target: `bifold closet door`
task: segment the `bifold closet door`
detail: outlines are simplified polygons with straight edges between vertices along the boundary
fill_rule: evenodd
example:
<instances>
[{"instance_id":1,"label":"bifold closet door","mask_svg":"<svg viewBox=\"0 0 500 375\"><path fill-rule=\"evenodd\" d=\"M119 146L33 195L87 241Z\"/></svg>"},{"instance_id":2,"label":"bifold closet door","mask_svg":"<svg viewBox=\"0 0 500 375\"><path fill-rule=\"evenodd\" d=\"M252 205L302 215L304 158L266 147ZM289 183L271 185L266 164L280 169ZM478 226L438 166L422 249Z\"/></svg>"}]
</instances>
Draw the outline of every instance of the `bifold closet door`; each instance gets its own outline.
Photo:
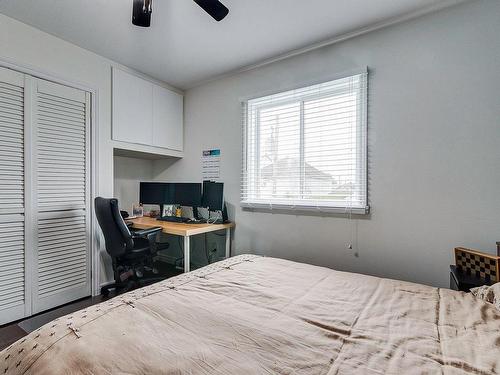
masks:
<instances>
[{"instance_id":1,"label":"bifold closet door","mask_svg":"<svg viewBox=\"0 0 500 375\"><path fill-rule=\"evenodd\" d=\"M89 132L90 94L79 90L41 80L35 80L33 110L34 189L35 193L34 201L35 253L35 265L33 275L33 314L86 296L91 295L90 268L90 224L89 167Z\"/></svg>"},{"instance_id":2,"label":"bifold closet door","mask_svg":"<svg viewBox=\"0 0 500 375\"><path fill-rule=\"evenodd\" d=\"M25 183L24 179L25 153L24 141L25 133L25 76L21 74L8 69L0 68L0 325L21 318L30 313L30 296L27 287L27 276L29 276L29 265L26 258L25 243L25 230L26 226L25 209Z\"/></svg>"}]
</instances>

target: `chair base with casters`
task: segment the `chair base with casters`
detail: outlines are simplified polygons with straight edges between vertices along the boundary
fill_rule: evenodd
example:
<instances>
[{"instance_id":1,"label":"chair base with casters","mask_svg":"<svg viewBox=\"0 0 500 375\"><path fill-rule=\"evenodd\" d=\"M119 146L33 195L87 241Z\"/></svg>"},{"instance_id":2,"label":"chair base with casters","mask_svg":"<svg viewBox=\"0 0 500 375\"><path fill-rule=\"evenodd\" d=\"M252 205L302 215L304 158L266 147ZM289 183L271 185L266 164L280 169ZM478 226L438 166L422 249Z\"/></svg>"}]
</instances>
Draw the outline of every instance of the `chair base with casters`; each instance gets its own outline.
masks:
<instances>
[{"instance_id":1,"label":"chair base with casters","mask_svg":"<svg viewBox=\"0 0 500 375\"><path fill-rule=\"evenodd\" d=\"M159 232L161 232L161 228L152 228L147 230L131 231L134 247L122 256L114 257L112 261L114 276L114 283L101 287L101 294L106 297L110 294L111 290L115 290L116 294L124 293L138 287L142 287L165 279L165 277L156 276L157 270L154 268L153 259L159 249L156 243L156 238ZM160 250L169 249L168 243L163 243ZM154 276L145 276L149 273Z\"/></svg>"},{"instance_id":2,"label":"chair base with casters","mask_svg":"<svg viewBox=\"0 0 500 375\"><path fill-rule=\"evenodd\" d=\"M105 239L106 251L111 257L115 283L101 287L101 294L108 296L110 292L113 288L117 293L125 292L140 286L143 286L166 279L153 274L155 270L153 263L154 258L157 254L156 238L162 229L158 227L144 230L130 231L120 214L117 199L95 198L95 209L97 218ZM154 276L146 277L146 272L151 272ZM162 250L169 247L163 245Z\"/></svg>"}]
</instances>

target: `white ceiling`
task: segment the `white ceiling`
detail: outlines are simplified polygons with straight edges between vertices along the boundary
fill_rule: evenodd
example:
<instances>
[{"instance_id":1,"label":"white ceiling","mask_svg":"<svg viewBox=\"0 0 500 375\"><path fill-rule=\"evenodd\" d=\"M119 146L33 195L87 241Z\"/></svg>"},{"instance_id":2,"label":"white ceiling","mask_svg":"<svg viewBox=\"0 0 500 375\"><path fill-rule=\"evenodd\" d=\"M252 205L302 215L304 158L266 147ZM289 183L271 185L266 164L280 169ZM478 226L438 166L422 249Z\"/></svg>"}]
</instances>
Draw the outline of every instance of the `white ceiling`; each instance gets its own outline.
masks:
<instances>
[{"instance_id":1,"label":"white ceiling","mask_svg":"<svg viewBox=\"0 0 500 375\"><path fill-rule=\"evenodd\" d=\"M181 88L187 88L220 75L350 32L412 13L428 10L455 2L454 0L222 0L230 10L229 16L218 24L195 3L189 0L154 0L152 26L148 30L131 25L132 0L0 0L0 12L120 63Z\"/></svg>"}]
</instances>

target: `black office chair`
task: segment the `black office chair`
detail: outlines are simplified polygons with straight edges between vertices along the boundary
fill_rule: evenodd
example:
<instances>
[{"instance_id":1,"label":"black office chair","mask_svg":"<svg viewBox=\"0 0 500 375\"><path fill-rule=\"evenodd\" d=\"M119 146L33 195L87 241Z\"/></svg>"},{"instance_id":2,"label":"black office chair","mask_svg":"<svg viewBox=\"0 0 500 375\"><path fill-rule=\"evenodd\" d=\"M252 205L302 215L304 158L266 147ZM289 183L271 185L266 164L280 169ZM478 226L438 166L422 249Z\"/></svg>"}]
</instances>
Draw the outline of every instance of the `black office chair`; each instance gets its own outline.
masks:
<instances>
[{"instance_id":1,"label":"black office chair","mask_svg":"<svg viewBox=\"0 0 500 375\"><path fill-rule=\"evenodd\" d=\"M157 236L161 231L160 227L143 230L133 231L131 232L125 223L120 213L117 199L109 199L98 197L95 200L95 210L97 218L105 239L105 245L107 253L111 256L115 282L101 288L101 294L107 296L112 289L123 292L130 290L137 286L143 286L164 279L159 277L144 277L145 270L153 270L153 258L157 253L157 247L155 241Z\"/></svg>"}]
</instances>

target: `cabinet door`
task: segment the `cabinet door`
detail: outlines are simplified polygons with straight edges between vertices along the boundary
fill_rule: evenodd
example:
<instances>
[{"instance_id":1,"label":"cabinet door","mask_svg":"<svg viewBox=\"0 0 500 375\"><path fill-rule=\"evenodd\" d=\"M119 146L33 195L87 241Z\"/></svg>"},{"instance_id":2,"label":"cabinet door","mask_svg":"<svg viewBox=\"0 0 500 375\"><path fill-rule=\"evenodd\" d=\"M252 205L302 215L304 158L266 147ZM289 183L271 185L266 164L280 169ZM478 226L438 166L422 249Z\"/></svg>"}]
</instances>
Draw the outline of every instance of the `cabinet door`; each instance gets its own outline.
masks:
<instances>
[{"instance_id":1,"label":"cabinet door","mask_svg":"<svg viewBox=\"0 0 500 375\"><path fill-rule=\"evenodd\" d=\"M0 67L0 213L0 325L26 316L29 311L29 296L26 289L26 275L28 270L26 261L25 230L25 186L24 175L25 153L24 144L25 126L25 106L24 75Z\"/></svg>"},{"instance_id":2,"label":"cabinet door","mask_svg":"<svg viewBox=\"0 0 500 375\"><path fill-rule=\"evenodd\" d=\"M33 287L33 314L90 295L90 237L89 214L90 210L89 135L90 94L79 90L40 80L36 80L33 121L34 127L34 176L35 198L33 204L34 225L36 238L34 246L36 267L34 268Z\"/></svg>"},{"instance_id":3,"label":"cabinet door","mask_svg":"<svg viewBox=\"0 0 500 375\"><path fill-rule=\"evenodd\" d=\"M152 98L153 84L147 81L125 72L117 68L113 68L113 117L112 121L113 135L114 140L138 144L151 145L153 140L152 125Z\"/></svg>"},{"instance_id":4,"label":"cabinet door","mask_svg":"<svg viewBox=\"0 0 500 375\"><path fill-rule=\"evenodd\" d=\"M183 151L183 96L160 86L154 85L153 88L153 146Z\"/></svg>"}]
</instances>

